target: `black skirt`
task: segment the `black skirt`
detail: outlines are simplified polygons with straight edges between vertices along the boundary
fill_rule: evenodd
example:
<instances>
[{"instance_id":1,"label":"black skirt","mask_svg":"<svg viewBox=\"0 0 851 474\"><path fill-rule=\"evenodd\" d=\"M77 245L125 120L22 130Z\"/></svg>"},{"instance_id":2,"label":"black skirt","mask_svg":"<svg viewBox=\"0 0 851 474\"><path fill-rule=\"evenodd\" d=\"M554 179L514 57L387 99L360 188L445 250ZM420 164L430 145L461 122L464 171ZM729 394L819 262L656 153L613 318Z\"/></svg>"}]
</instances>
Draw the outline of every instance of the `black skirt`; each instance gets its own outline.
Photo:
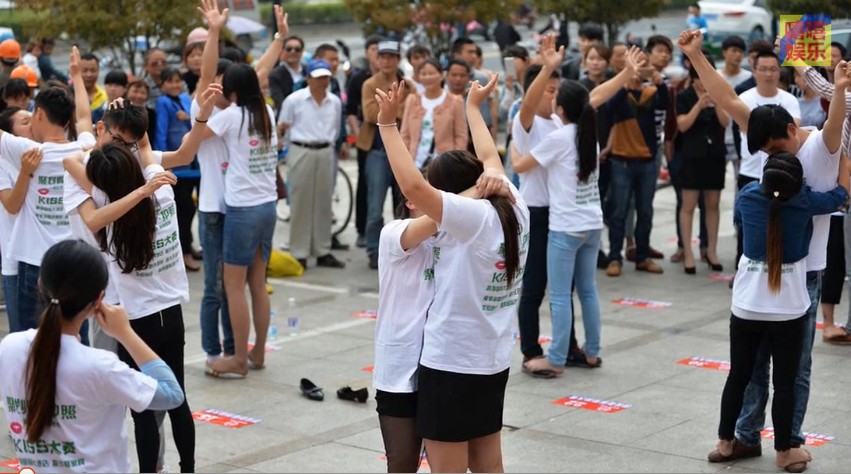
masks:
<instances>
[{"instance_id":1,"label":"black skirt","mask_svg":"<svg viewBox=\"0 0 851 474\"><path fill-rule=\"evenodd\" d=\"M417 392L399 393L388 392L377 389L375 397L377 404L376 410L379 415L402 418L415 418L417 410Z\"/></svg>"},{"instance_id":2,"label":"black skirt","mask_svg":"<svg viewBox=\"0 0 851 474\"><path fill-rule=\"evenodd\" d=\"M502 428L505 391L509 375L508 369L493 375L475 375L450 372L433 369L420 365L418 375L417 428L420 435L425 439L447 442L460 442L467 441L499 432Z\"/></svg>"}]
</instances>

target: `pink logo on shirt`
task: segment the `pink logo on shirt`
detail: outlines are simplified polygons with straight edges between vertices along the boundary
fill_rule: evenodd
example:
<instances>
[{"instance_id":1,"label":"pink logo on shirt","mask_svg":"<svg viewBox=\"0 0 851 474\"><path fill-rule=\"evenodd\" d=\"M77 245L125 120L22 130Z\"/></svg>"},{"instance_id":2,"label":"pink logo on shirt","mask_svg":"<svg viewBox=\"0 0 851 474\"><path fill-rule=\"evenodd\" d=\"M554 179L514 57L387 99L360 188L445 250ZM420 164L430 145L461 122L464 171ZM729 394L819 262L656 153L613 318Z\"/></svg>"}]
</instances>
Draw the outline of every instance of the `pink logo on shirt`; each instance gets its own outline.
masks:
<instances>
[{"instance_id":1,"label":"pink logo on shirt","mask_svg":"<svg viewBox=\"0 0 851 474\"><path fill-rule=\"evenodd\" d=\"M255 139L253 139L249 141L249 145L252 147L256 147L259 143L259 140Z\"/></svg>"},{"instance_id":2,"label":"pink logo on shirt","mask_svg":"<svg viewBox=\"0 0 851 474\"><path fill-rule=\"evenodd\" d=\"M505 261L498 261L500 262L496 262L495 266L498 270L502 271L506 269L506 265Z\"/></svg>"},{"instance_id":3,"label":"pink logo on shirt","mask_svg":"<svg viewBox=\"0 0 851 474\"><path fill-rule=\"evenodd\" d=\"M49 190L45 188L42 188L38 190L38 193L43 196L45 196L49 194Z\"/></svg>"},{"instance_id":4,"label":"pink logo on shirt","mask_svg":"<svg viewBox=\"0 0 851 474\"><path fill-rule=\"evenodd\" d=\"M223 162L221 165L221 169L224 171L228 168L229 164L228 162Z\"/></svg>"},{"instance_id":5,"label":"pink logo on shirt","mask_svg":"<svg viewBox=\"0 0 851 474\"><path fill-rule=\"evenodd\" d=\"M13 433L17 434L21 434L23 430L22 424L18 422L14 422L10 424L10 429Z\"/></svg>"}]
</instances>

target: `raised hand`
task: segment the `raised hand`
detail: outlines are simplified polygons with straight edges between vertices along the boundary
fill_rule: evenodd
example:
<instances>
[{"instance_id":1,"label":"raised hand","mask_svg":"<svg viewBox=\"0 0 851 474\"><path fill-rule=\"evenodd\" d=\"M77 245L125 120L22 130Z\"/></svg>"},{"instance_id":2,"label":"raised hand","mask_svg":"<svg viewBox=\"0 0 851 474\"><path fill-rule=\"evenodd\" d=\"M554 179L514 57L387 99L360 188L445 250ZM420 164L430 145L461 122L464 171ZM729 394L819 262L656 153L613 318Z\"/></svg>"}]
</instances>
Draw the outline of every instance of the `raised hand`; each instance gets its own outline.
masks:
<instances>
[{"instance_id":1,"label":"raised hand","mask_svg":"<svg viewBox=\"0 0 851 474\"><path fill-rule=\"evenodd\" d=\"M21 160L21 169L20 173L24 175L31 176L38 167L43 157L43 150L39 147L34 147L25 151Z\"/></svg>"},{"instance_id":2,"label":"raised hand","mask_svg":"<svg viewBox=\"0 0 851 474\"><path fill-rule=\"evenodd\" d=\"M70 55L70 63L69 72L72 78L82 74L81 65L80 63L81 59L79 50L77 46L73 46Z\"/></svg>"},{"instance_id":3,"label":"raised hand","mask_svg":"<svg viewBox=\"0 0 851 474\"><path fill-rule=\"evenodd\" d=\"M563 45L557 51L555 47L556 43L556 35L546 35L541 42L539 52L540 58L544 65L552 69L558 68L562 63L564 59L565 50Z\"/></svg>"},{"instance_id":4,"label":"raised hand","mask_svg":"<svg viewBox=\"0 0 851 474\"><path fill-rule=\"evenodd\" d=\"M196 120L203 122L209 119L215 105L217 98L222 95L222 88L221 84L215 83L211 83L203 92L201 96L200 110L198 115L196 116Z\"/></svg>"},{"instance_id":5,"label":"raised hand","mask_svg":"<svg viewBox=\"0 0 851 474\"><path fill-rule=\"evenodd\" d=\"M492 73L489 81L484 87L477 81L473 81L470 88L467 99L467 103L480 107L482 103L484 103L496 87L498 80L498 75Z\"/></svg>"},{"instance_id":6,"label":"raised hand","mask_svg":"<svg viewBox=\"0 0 851 474\"><path fill-rule=\"evenodd\" d=\"M835 88L840 89L848 89L851 85L851 63L844 61L840 61L837 65L834 72L834 76L835 80L834 84Z\"/></svg>"},{"instance_id":7,"label":"raised hand","mask_svg":"<svg viewBox=\"0 0 851 474\"><path fill-rule=\"evenodd\" d=\"M385 93L379 89L376 89L375 98L379 106L378 121L379 124L395 124L397 120L400 103L405 91L405 82L403 81L400 83L393 83L389 91Z\"/></svg>"},{"instance_id":8,"label":"raised hand","mask_svg":"<svg viewBox=\"0 0 851 474\"><path fill-rule=\"evenodd\" d=\"M119 306L113 306L102 302L95 310L95 317L99 325L106 334L116 339L120 340L132 331L126 311Z\"/></svg>"},{"instance_id":9,"label":"raised hand","mask_svg":"<svg viewBox=\"0 0 851 474\"><path fill-rule=\"evenodd\" d=\"M218 8L218 4L217 0L200 0L200 4L197 9L205 19L207 23L208 29L214 29L221 30L226 25L229 11L227 7L220 12Z\"/></svg>"},{"instance_id":10,"label":"raised hand","mask_svg":"<svg viewBox=\"0 0 851 474\"><path fill-rule=\"evenodd\" d=\"M702 54L702 41L703 43L702 33L699 31L684 30L681 34L678 42L683 52L688 56L698 54Z\"/></svg>"},{"instance_id":11,"label":"raised hand","mask_svg":"<svg viewBox=\"0 0 851 474\"><path fill-rule=\"evenodd\" d=\"M637 75L647 62L647 57L638 46L633 45L627 53L626 58L626 68L630 70Z\"/></svg>"},{"instance_id":12,"label":"raised hand","mask_svg":"<svg viewBox=\"0 0 851 474\"><path fill-rule=\"evenodd\" d=\"M273 9L277 27L277 31L280 36L283 37L287 36L289 30L288 27L288 13L283 12L281 5L273 5Z\"/></svg>"},{"instance_id":13,"label":"raised hand","mask_svg":"<svg viewBox=\"0 0 851 474\"><path fill-rule=\"evenodd\" d=\"M175 175L168 171L158 173L142 187L143 191L146 197L150 197L161 187L165 185L177 185L177 179Z\"/></svg>"},{"instance_id":14,"label":"raised hand","mask_svg":"<svg viewBox=\"0 0 851 474\"><path fill-rule=\"evenodd\" d=\"M123 109L125 106L125 101L123 97L119 97L114 100L108 105L108 109L112 110L115 109Z\"/></svg>"},{"instance_id":15,"label":"raised hand","mask_svg":"<svg viewBox=\"0 0 851 474\"><path fill-rule=\"evenodd\" d=\"M475 197L481 199L496 195L508 198L513 203L517 201L512 193L509 185L504 176L492 169L487 169L479 178L476 183L476 188Z\"/></svg>"}]
</instances>

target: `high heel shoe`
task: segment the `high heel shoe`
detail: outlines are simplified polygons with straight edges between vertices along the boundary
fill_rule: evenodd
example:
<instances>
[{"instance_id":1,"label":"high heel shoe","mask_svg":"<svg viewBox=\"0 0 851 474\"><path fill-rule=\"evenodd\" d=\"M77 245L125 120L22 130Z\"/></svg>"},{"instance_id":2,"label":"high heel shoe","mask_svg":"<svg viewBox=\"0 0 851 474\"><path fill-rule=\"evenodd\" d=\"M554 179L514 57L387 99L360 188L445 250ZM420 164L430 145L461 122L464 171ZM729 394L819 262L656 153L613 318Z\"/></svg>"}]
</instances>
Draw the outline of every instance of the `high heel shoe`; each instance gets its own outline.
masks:
<instances>
[{"instance_id":1,"label":"high heel shoe","mask_svg":"<svg viewBox=\"0 0 851 474\"><path fill-rule=\"evenodd\" d=\"M722 272L723 270L723 265L719 263L714 263L707 258L706 262L712 271L718 272Z\"/></svg>"},{"instance_id":2,"label":"high heel shoe","mask_svg":"<svg viewBox=\"0 0 851 474\"><path fill-rule=\"evenodd\" d=\"M691 275L695 275L696 273L696 267L692 266L693 267L684 267L684 270L686 274Z\"/></svg>"}]
</instances>

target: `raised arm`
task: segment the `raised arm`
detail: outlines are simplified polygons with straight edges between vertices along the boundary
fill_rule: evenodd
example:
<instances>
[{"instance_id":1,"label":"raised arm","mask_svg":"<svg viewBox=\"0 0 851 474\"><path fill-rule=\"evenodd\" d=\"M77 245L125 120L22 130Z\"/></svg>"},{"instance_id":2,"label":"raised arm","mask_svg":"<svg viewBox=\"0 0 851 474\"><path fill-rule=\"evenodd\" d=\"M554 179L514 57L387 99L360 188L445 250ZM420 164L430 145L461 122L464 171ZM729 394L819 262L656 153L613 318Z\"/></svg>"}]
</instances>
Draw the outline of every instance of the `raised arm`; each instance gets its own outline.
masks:
<instances>
[{"instance_id":1,"label":"raised arm","mask_svg":"<svg viewBox=\"0 0 851 474\"><path fill-rule=\"evenodd\" d=\"M851 84L851 64L841 60L836 67L834 74L835 82L834 81L835 91L829 107L828 115L822 130L822 138L826 147L831 154L836 153L839 149L842 143L842 131L847 112L846 101L846 94L847 90Z\"/></svg>"},{"instance_id":2,"label":"raised arm","mask_svg":"<svg viewBox=\"0 0 851 474\"><path fill-rule=\"evenodd\" d=\"M619 73L611 79L602 83L591 91L589 97L589 103L594 109L598 109L610 99L628 83L628 81L636 75L638 71L647 61L646 57L637 46L632 46L626 56L626 67Z\"/></svg>"},{"instance_id":3,"label":"raised arm","mask_svg":"<svg viewBox=\"0 0 851 474\"><path fill-rule=\"evenodd\" d=\"M419 245L437 232L437 223L428 216L422 216L410 221L402 234L400 240L401 247L406 251Z\"/></svg>"},{"instance_id":4,"label":"raised arm","mask_svg":"<svg viewBox=\"0 0 851 474\"><path fill-rule=\"evenodd\" d=\"M92 132L93 130L91 106L82 76L82 71L80 63L80 54L77 46L73 46L70 56L70 71L73 83L75 102L75 112L76 128L78 135L83 132Z\"/></svg>"},{"instance_id":5,"label":"raised arm","mask_svg":"<svg viewBox=\"0 0 851 474\"><path fill-rule=\"evenodd\" d=\"M218 2L215 0L201 0L201 4L197 9L206 20L208 28L208 36L202 54L202 62L199 79L196 88L196 92L206 90L208 85L214 81L216 74L219 55L219 43L220 33L227 21L229 10L227 7L221 13L218 9Z\"/></svg>"},{"instance_id":6,"label":"raised arm","mask_svg":"<svg viewBox=\"0 0 851 474\"><path fill-rule=\"evenodd\" d=\"M188 165L192 162L197 153L201 143L213 133L207 128L206 123L211 115L215 102L222 92L222 85L215 83L210 83L203 92L199 102L200 110L195 119L190 132L185 135L180 147L176 151L164 152L162 158L162 166L167 169Z\"/></svg>"},{"instance_id":7,"label":"raised arm","mask_svg":"<svg viewBox=\"0 0 851 474\"><path fill-rule=\"evenodd\" d=\"M681 33L679 44L684 53L688 56L690 62L695 69L705 88L716 105L726 111L737 124L742 132L746 133L751 110L736 94L733 88L711 65L702 52L702 34L698 31L690 31L686 30Z\"/></svg>"},{"instance_id":8,"label":"raised arm","mask_svg":"<svg viewBox=\"0 0 851 474\"><path fill-rule=\"evenodd\" d=\"M288 33L288 14L284 12L281 6L276 3L273 7L277 28L277 32L275 36L264 53L258 61L255 67L256 72L261 85L277 63L283 48L284 40Z\"/></svg>"},{"instance_id":9,"label":"raised arm","mask_svg":"<svg viewBox=\"0 0 851 474\"><path fill-rule=\"evenodd\" d=\"M27 192L33 173L40 163L43 156L43 151L39 148L33 148L26 151L23 156L21 162L21 168L13 188L0 191L0 201L9 214L14 215L19 212L25 200Z\"/></svg>"},{"instance_id":10,"label":"raised arm","mask_svg":"<svg viewBox=\"0 0 851 474\"><path fill-rule=\"evenodd\" d=\"M540 49L540 57L543 61L542 68L539 73L530 85L521 103L520 109L516 118L519 119L524 131L529 132L534 121L538 106L542 98L551 75L562 64L564 57L564 46L560 47L557 52L555 45L555 35L548 35L542 39Z\"/></svg>"},{"instance_id":11,"label":"raised arm","mask_svg":"<svg viewBox=\"0 0 851 474\"><path fill-rule=\"evenodd\" d=\"M481 112L481 105L495 89L498 78L497 74L492 74L489 82L484 87L475 80L471 85L467 100L467 119L477 157L483 164L486 170L491 169L501 174L505 173L495 142Z\"/></svg>"},{"instance_id":12,"label":"raised arm","mask_svg":"<svg viewBox=\"0 0 851 474\"><path fill-rule=\"evenodd\" d=\"M392 86L390 91L386 93L378 89L374 90L371 96L379 110L377 117L378 129L384 144L393 173L403 195L418 208L438 224L442 221L443 201L441 193L426 181L403 142L401 135L396 124L396 120L406 85L402 82ZM478 113L485 133L490 136L479 111Z\"/></svg>"},{"instance_id":13,"label":"raised arm","mask_svg":"<svg viewBox=\"0 0 851 474\"><path fill-rule=\"evenodd\" d=\"M165 185L175 185L177 181L176 177L168 171L158 174L144 185L136 189L120 199L98 209L92 199L88 199L77 208L82 219L91 232L95 233L118 220L144 199L150 198L156 190Z\"/></svg>"}]
</instances>

